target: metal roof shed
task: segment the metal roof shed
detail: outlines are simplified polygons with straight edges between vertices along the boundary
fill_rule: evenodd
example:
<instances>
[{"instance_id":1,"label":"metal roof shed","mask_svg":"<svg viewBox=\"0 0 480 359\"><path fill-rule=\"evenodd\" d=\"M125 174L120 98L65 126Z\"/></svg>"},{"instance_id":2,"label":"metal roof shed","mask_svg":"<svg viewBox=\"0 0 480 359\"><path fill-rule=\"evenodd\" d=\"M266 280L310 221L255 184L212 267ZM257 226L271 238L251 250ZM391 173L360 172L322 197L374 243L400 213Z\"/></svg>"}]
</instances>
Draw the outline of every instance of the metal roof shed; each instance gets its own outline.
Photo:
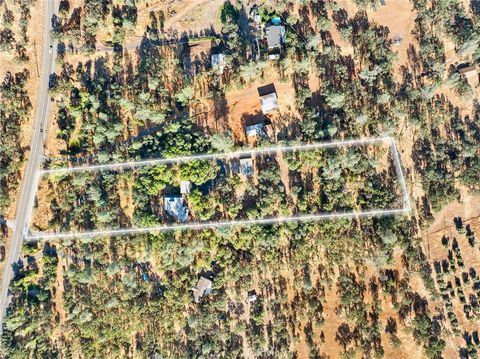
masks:
<instances>
[{"instance_id":1,"label":"metal roof shed","mask_svg":"<svg viewBox=\"0 0 480 359\"><path fill-rule=\"evenodd\" d=\"M468 83L472 88L475 88L479 83L479 76L475 66L467 66L469 67L465 67L458 70L460 74Z\"/></svg>"},{"instance_id":2,"label":"metal roof shed","mask_svg":"<svg viewBox=\"0 0 480 359\"><path fill-rule=\"evenodd\" d=\"M264 132L264 123L262 122L263 123L259 123L247 126L245 127L247 137L256 136L261 136Z\"/></svg>"},{"instance_id":3,"label":"metal roof shed","mask_svg":"<svg viewBox=\"0 0 480 359\"><path fill-rule=\"evenodd\" d=\"M259 93L262 110L263 113L266 114L273 111L278 110L279 108L278 100L275 87L273 83L258 88L258 93Z\"/></svg>"},{"instance_id":4,"label":"metal roof shed","mask_svg":"<svg viewBox=\"0 0 480 359\"><path fill-rule=\"evenodd\" d=\"M189 194L191 190L191 182L187 180L182 180L180 184L180 190L181 194Z\"/></svg>"}]
</instances>

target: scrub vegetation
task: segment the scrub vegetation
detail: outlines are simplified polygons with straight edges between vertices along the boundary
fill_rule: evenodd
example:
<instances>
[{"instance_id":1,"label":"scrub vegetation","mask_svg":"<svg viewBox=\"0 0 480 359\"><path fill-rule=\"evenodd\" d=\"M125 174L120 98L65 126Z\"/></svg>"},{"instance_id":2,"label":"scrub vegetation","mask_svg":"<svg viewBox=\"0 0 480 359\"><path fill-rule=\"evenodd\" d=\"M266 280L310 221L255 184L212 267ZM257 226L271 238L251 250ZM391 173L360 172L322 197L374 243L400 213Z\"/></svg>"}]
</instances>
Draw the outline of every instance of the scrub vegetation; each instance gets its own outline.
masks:
<instances>
[{"instance_id":1,"label":"scrub vegetation","mask_svg":"<svg viewBox=\"0 0 480 359\"><path fill-rule=\"evenodd\" d=\"M247 9L240 3L226 2L220 12L223 27L207 37L184 34L171 38L162 28L168 17L159 10L152 10L138 49L124 49L146 4L142 1L62 1L55 34L60 40L59 65L50 85L55 104L47 166L58 167L232 150L246 145L259 146L282 141L304 143L389 135L396 138L414 208L409 215L260 226L236 226L226 229L156 233L128 237L76 239L24 245L24 258L16 265L10 304L2 338L6 358L73 357L98 358L193 357L406 358L477 357L480 320L478 266L478 220L448 222L455 232L444 237L427 233L438 213L454 201L480 192L480 106L473 95L478 89L448 92L453 55L444 50L447 44L454 47L455 61L474 65L480 62L478 9L458 1L412 0L414 23L412 42L401 63L388 28L374 21L374 1L347 1L350 6L343 8L344 1L283 1L257 9L263 20L278 16L285 26L285 45L278 60L269 60L265 43L257 43ZM246 217L315 209L328 210L351 206L352 192L356 203L388 208L393 200L391 161L368 162L368 157L351 150L342 159L329 153L320 159L285 157L285 165L260 160L253 179L241 184L238 176L224 176L213 163L175 168L152 167L134 171L134 181L123 173L61 176L48 181L39 195L48 218L42 229L89 228L98 224L108 227L158 221L164 187L187 178L203 190L193 188L187 203L195 218L234 217L243 211L238 198L253 202L254 213L245 211ZM258 96L255 87L273 82L287 90L278 93L280 113L266 115L273 128L273 135L260 136L253 141L237 131L260 114L247 111L235 118L243 98L231 95L253 87L244 97ZM204 270L213 275L213 291L194 304L192 290ZM210 53L200 51L205 44L227 55L223 74L209 65ZM96 35L111 41L111 51L95 51ZM254 302L247 300L251 289L258 295ZM467 81L459 77L455 81L462 89ZM459 100L469 104L460 109Z\"/></svg>"},{"instance_id":2,"label":"scrub vegetation","mask_svg":"<svg viewBox=\"0 0 480 359\"><path fill-rule=\"evenodd\" d=\"M29 123L33 113L32 106L31 88L35 85L36 80L33 71L35 67L35 55L33 49L34 40L30 37L33 25L31 21L32 11L36 4L35 0L17 1L7 0L0 2L0 263L4 261L6 253L5 249L9 235L9 230L5 221L10 220L15 210L15 198L21 178L22 169L25 152L29 149L23 142L25 128ZM3 268L0 264L0 274Z\"/></svg>"}]
</instances>

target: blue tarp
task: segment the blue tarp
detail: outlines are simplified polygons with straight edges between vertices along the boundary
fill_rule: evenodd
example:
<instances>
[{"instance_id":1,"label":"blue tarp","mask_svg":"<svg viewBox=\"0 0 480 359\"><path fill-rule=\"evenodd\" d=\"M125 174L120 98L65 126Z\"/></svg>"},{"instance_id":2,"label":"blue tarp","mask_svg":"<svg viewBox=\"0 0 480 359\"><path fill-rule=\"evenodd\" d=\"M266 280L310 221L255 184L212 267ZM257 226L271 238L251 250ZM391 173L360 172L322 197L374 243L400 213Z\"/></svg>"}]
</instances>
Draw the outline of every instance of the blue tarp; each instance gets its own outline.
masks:
<instances>
[{"instance_id":1,"label":"blue tarp","mask_svg":"<svg viewBox=\"0 0 480 359\"><path fill-rule=\"evenodd\" d=\"M271 19L271 23L274 25L281 25L281 18L279 17L275 17Z\"/></svg>"}]
</instances>

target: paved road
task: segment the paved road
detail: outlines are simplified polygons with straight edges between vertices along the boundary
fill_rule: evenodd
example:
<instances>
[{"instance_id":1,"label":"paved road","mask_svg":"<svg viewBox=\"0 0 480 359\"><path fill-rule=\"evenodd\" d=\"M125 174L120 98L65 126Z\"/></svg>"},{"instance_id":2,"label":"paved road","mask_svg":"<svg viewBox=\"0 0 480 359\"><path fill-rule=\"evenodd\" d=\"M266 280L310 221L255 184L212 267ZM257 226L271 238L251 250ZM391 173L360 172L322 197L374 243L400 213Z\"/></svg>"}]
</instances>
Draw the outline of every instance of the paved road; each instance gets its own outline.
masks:
<instances>
[{"instance_id":1,"label":"paved road","mask_svg":"<svg viewBox=\"0 0 480 359\"><path fill-rule=\"evenodd\" d=\"M8 292L9 284L13 277L12 265L19 259L21 251L23 238L25 234L24 229L28 224L30 214L34 201L36 182L38 177L43 154L43 136L47 129L50 109L50 98L48 94L49 75L54 72L57 42L53 42L50 36L51 24L51 19L54 13L58 12L58 0L44 0L44 29L42 55L42 65L37 100L37 106L35 114L32 141L30 148L30 153L17 204L16 219L16 225L14 229L13 236L8 249L8 254L3 275L0 296L0 335L3 330L3 317L10 301L10 297Z\"/></svg>"}]
</instances>

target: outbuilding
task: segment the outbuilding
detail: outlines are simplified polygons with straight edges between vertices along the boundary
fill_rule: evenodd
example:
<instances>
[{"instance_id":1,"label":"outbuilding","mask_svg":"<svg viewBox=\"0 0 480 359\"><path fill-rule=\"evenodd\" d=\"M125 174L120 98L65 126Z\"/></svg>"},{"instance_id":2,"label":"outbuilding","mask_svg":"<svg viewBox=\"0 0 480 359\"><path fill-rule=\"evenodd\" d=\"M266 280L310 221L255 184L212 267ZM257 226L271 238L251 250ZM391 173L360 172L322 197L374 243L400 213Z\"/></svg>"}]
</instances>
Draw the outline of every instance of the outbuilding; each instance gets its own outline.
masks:
<instances>
[{"instance_id":1,"label":"outbuilding","mask_svg":"<svg viewBox=\"0 0 480 359\"><path fill-rule=\"evenodd\" d=\"M249 155L245 156L240 158L240 173L245 176L252 176L253 174L253 160L251 156Z\"/></svg>"},{"instance_id":2,"label":"outbuilding","mask_svg":"<svg viewBox=\"0 0 480 359\"><path fill-rule=\"evenodd\" d=\"M263 136L265 132L264 129L264 123L263 121L261 122L249 125L246 126L245 129L247 137L259 137Z\"/></svg>"},{"instance_id":3,"label":"outbuilding","mask_svg":"<svg viewBox=\"0 0 480 359\"><path fill-rule=\"evenodd\" d=\"M221 53L212 53L211 58L211 64L214 69L218 68L219 73L221 73L222 74L225 68L226 64L226 59L225 54Z\"/></svg>"},{"instance_id":4,"label":"outbuilding","mask_svg":"<svg viewBox=\"0 0 480 359\"><path fill-rule=\"evenodd\" d=\"M278 99L275 87L273 83L260 87L256 90L258 90L263 114L267 114L271 112L279 109Z\"/></svg>"},{"instance_id":5,"label":"outbuilding","mask_svg":"<svg viewBox=\"0 0 480 359\"><path fill-rule=\"evenodd\" d=\"M192 289L195 303L199 303L200 302L200 298L211 293L212 289L212 284L214 283L210 279L203 276L202 275L196 285L197 286Z\"/></svg>"},{"instance_id":6,"label":"outbuilding","mask_svg":"<svg viewBox=\"0 0 480 359\"><path fill-rule=\"evenodd\" d=\"M254 303L258 298L255 290L252 290L248 291L248 303Z\"/></svg>"},{"instance_id":7,"label":"outbuilding","mask_svg":"<svg viewBox=\"0 0 480 359\"><path fill-rule=\"evenodd\" d=\"M191 188L191 182L187 180L182 180L180 184L180 193L183 194L190 194Z\"/></svg>"},{"instance_id":8,"label":"outbuilding","mask_svg":"<svg viewBox=\"0 0 480 359\"><path fill-rule=\"evenodd\" d=\"M465 79L472 88L476 88L478 86L479 82L479 76L475 66L470 66L459 69L459 71L460 75Z\"/></svg>"}]
</instances>

